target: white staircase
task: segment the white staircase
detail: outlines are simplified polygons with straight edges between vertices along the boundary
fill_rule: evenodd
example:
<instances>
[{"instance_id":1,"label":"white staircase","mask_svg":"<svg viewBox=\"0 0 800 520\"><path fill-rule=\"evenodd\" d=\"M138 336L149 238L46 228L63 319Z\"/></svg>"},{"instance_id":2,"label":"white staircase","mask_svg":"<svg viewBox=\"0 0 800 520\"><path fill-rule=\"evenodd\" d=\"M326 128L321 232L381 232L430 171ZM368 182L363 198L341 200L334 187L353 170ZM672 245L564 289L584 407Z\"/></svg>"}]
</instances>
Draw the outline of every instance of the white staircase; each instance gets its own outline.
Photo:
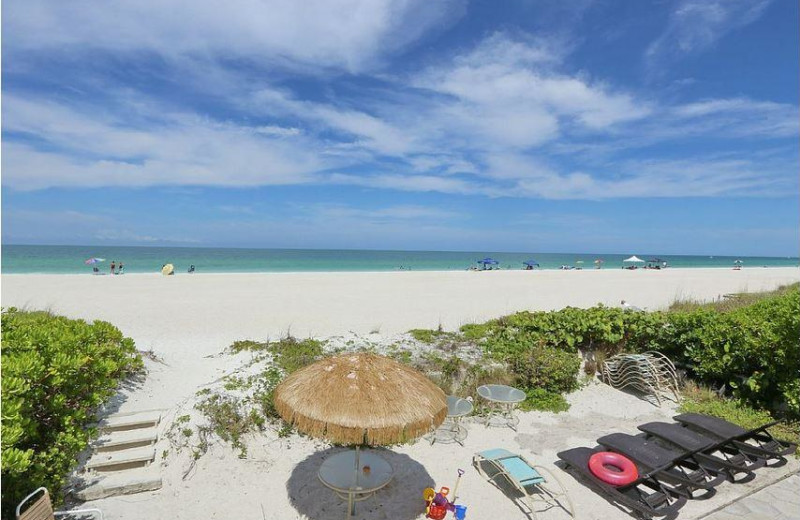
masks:
<instances>
[{"instance_id":1,"label":"white staircase","mask_svg":"<svg viewBox=\"0 0 800 520\"><path fill-rule=\"evenodd\" d=\"M91 446L93 453L84 467L86 473L81 476L84 483L83 488L74 493L80 500L94 500L110 496L135 493L160 489L162 482L158 465L153 463L155 459L155 445L158 439L158 428L162 413L161 409L139 412L111 415L99 423L100 436Z\"/></svg>"}]
</instances>

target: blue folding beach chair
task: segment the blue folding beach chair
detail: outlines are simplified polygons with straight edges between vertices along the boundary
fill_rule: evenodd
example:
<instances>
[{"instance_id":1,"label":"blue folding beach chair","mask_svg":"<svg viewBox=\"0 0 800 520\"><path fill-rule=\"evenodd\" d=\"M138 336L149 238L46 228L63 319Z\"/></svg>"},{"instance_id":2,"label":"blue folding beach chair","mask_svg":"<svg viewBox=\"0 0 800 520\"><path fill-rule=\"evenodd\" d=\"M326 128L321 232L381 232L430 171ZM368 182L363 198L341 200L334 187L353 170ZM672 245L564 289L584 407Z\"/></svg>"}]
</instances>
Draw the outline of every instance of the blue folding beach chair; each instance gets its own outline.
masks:
<instances>
[{"instance_id":1,"label":"blue folding beach chair","mask_svg":"<svg viewBox=\"0 0 800 520\"><path fill-rule=\"evenodd\" d=\"M522 456L501 448L496 448L477 453L473 456L473 464L479 472L503 492L507 490L497 481L500 476L513 487L511 497L521 509L535 519L537 512L542 512L554 507L559 507L563 509L573 517L575 517L573 504L561 482L551 473L541 466L531 464ZM547 505L542 510L536 502Z\"/></svg>"}]
</instances>

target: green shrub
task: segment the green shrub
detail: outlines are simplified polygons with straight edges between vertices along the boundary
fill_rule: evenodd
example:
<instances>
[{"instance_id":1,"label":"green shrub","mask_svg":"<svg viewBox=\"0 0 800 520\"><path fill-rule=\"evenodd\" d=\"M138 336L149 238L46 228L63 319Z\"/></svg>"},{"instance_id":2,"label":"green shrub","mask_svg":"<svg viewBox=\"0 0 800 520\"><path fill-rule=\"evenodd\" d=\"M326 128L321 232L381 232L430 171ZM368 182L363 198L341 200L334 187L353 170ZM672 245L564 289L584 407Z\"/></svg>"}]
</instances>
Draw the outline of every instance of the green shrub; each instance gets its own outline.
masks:
<instances>
[{"instance_id":1,"label":"green shrub","mask_svg":"<svg viewBox=\"0 0 800 520\"><path fill-rule=\"evenodd\" d=\"M38 487L45 486L53 492L56 501L60 500L59 492L68 474L75 466L78 453L85 449L92 433L87 427L92 420L97 407L114 394L121 380L142 369L143 365L132 340L124 337L118 329L106 322L99 321L89 324L82 320L73 320L43 312L26 312L11 308L2 313L2 482L2 516L10 518L14 507L21 498Z\"/></svg>"},{"instance_id":2,"label":"green shrub","mask_svg":"<svg viewBox=\"0 0 800 520\"><path fill-rule=\"evenodd\" d=\"M488 335L491 328L490 321L489 323L479 324L466 324L460 327L460 331L464 338L468 340L477 341L483 339Z\"/></svg>"},{"instance_id":3,"label":"green shrub","mask_svg":"<svg viewBox=\"0 0 800 520\"><path fill-rule=\"evenodd\" d=\"M259 352L267 349L269 342L259 342L252 340L240 340L234 342L230 347L230 351L233 353L238 353L247 351L252 352Z\"/></svg>"},{"instance_id":4,"label":"green shrub","mask_svg":"<svg viewBox=\"0 0 800 520\"><path fill-rule=\"evenodd\" d=\"M293 372L320 359L323 353L323 343L317 340L311 338L300 340L290 336L283 339L277 342L268 343L268 350L273 354L275 363L288 374Z\"/></svg>"},{"instance_id":5,"label":"green shrub","mask_svg":"<svg viewBox=\"0 0 800 520\"><path fill-rule=\"evenodd\" d=\"M705 382L725 384L734 389L734 395L756 406L775 410L784 405L791 416L800 417L797 388L800 375L800 290L795 289L771 298L761 300L750 306L737 309L719 316L714 325L704 329L701 343L686 353L695 371Z\"/></svg>"},{"instance_id":6,"label":"green shrub","mask_svg":"<svg viewBox=\"0 0 800 520\"><path fill-rule=\"evenodd\" d=\"M622 310L598 306L588 309L581 309L570 307L557 311L545 312L521 312L490 322L486 345L489 351L502 357L507 351L517 351L520 345L533 345L546 346L566 351L590 350L617 351L624 338L624 314L631 314Z\"/></svg>"},{"instance_id":7,"label":"green shrub","mask_svg":"<svg viewBox=\"0 0 800 520\"><path fill-rule=\"evenodd\" d=\"M582 350L604 357L623 352L660 351L688 370L688 375L705 384L730 389L733 395L754 407L766 409L793 418L800 418L800 283L765 294L742 297L750 305L696 305L669 312L635 312L599 306L588 309L567 308L551 312L522 312L477 325L462 326L462 333L481 339L487 354L494 358L508 363L525 389L544 388L554 392L568 391L572 362L562 355L563 363L557 361L553 352L572 353Z\"/></svg>"},{"instance_id":8,"label":"green shrub","mask_svg":"<svg viewBox=\"0 0 800 520\"><path fill-rule=\"evenodd\" d=\"M748 293L735 293L727 295L723 298L709 302L702 302L694 300L678 300L672 303L669 308L669 312L684 312L691 311L701 308L723 312L727 312L751 305L761 300L777 296L797 288L797 284L790 284L792 285L781 286L772 291Z\"/></svg>"},{"instance_id":9,"label":"green shrub","mask_svg":"<svg viewBox=\"0 0 800 520\"><path fill-rule=\"evenodd\" d=\"M569 404L561 394L537 388L526 391L526 400L520 404L520 409L527 411L533 410L559 413L569 410Z\"/></svg>"},{"instance_id":10,"label":"green shrub","mask_svg":"<svg viewBox=\"0 0 800 520\"><path fill-rule=\"evenodd\" d=\"M507 359L517 379L518 384L526 390L538 389L554 393L571 392L579 387L577 376L581 362L580 358L574 353L543 346L537 346L521 352Z\"/></svg>"},{"instance_id":11,"label":"green shrub","mask_svg":"<svg viewBox=\"0 0 800 520\"><path fill-rule=\"evenodd\" d=\"M440 331L429 329L413 329L408 332L415 340L420 341L424 343L432 343L442 334Z\"/></svg>"}]
</instances>

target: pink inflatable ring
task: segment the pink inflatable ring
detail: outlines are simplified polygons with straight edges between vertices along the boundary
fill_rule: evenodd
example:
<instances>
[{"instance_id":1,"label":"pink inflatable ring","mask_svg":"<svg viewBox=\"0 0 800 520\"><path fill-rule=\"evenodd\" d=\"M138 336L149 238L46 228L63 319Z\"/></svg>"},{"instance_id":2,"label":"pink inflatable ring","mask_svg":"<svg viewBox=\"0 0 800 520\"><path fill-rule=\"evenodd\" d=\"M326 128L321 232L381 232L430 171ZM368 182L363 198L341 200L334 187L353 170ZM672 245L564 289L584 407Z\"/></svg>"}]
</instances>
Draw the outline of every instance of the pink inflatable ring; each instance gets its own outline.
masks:
<instances>
[{"instance_id":1,"label":"pink inflatable ring","mask_svg":"<svg viewBox=\"0 0 800 520\"><path fill-rule=\"evenodd\" d=\"M589 469L597 478L606 483L616 486L620 486L632 483L638 479L638 471L634 463L629 459L621 454L610 452L599 452L592 455L589 460Z\"/></svg>"}]
</instances>

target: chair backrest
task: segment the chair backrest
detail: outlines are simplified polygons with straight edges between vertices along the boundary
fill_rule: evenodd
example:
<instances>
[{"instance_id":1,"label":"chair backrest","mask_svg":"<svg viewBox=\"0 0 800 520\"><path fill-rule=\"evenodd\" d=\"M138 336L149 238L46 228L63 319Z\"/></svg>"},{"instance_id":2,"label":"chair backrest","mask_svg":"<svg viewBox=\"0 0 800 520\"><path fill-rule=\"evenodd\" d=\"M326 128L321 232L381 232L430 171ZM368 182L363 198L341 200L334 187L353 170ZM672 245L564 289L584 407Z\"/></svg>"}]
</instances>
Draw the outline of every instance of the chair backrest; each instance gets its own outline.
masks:
<instances>
[{"instance_id":1,"label":"chair backrest","mask_svg":"<svg viewBox=\"0 0 800 520\"><path fill-rule=\"evenodd\" d=\"M33 492L20 503L16 511L16 516L17 520L54 520L55 518L49 494L46 488L42 487ZM31 503L25 510L20 513L20 511L26 503ZM34 500L31 498L40 493L40 497Z\"/></svg>"}]
</instances>

